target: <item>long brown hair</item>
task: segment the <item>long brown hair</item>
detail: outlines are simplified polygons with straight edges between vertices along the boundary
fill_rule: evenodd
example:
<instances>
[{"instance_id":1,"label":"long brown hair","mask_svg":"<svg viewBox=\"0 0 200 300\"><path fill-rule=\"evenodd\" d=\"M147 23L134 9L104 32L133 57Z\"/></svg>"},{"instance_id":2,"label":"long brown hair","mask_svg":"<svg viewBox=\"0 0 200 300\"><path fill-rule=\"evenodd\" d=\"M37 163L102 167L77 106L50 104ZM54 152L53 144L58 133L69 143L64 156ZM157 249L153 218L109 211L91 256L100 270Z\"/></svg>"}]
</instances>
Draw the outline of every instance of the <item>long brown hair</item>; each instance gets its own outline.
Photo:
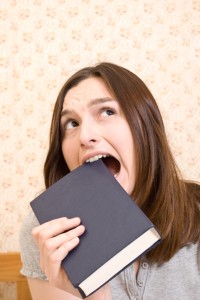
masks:
<instances>
[{"instance_id":1,"label":"long brown hair","mask_svg":"<svg viewBox=\"0 0 200 300\"><path fill-rule=\"evenodd\" d=\"M136 180L134 190L132 196L134 200L157 227L161 234L163 239L162 243L148 254L148 258L153 262L163 262L167 261L183 246L190 242L196 243L199 239L200 235L200 223L199 204L200 193L199 186L182 180L180 174L170 150L167 140L163 121L159 110L155 100L148 88L140 78L125 68L109 63L101 63L93 67L85 68L75 73L63 86L58 96L53 113L50 135L50 144L48 153L44 167L44 176L46 187L50 186L69 172L61 150L62 135L60 125L60 119L64 98L69 89L75 86L81 81L90 77L99 77L103 79L109 90L118 102L124 113L133 135L136 153Z\"/></svg>"}]
</instances>

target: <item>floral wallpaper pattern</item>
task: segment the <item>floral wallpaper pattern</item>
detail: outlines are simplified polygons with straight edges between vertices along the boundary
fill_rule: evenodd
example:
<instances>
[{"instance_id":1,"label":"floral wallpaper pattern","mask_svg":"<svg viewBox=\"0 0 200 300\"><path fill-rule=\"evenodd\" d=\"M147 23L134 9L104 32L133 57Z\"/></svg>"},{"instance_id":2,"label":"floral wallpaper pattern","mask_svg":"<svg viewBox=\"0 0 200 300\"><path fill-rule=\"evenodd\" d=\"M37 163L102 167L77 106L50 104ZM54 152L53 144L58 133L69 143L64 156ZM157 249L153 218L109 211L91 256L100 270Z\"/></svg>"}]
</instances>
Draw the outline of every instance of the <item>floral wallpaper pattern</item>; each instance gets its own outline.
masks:
<instances>
[{"instance_id":1,"label":"floral wallpaper pattern","mask_svg":"<svg viewBox=\"0 0 200 300\"><path fill-rule=\"evenodd\" d=\"M186 178L200 181L200 161L199 157L200 141L200 9L200 0L186 1L156 0L53 0L1 0L0 5L0 154L1 159L0 178L1 193L0 202L0 251L19 251L18 234L22 222L29 209L29 203L43 188L42 168L48 146L49 128L53 106L60 88L70 74L82 67L102 61L109 61L123 65L139 75L149 87L156 99L161 110L165 122L167 134L178 165ZM0 284L0 299L10 300L15 298L12 292L7 292L5 297L5 285Z\"/></svg>"}]
</instances>

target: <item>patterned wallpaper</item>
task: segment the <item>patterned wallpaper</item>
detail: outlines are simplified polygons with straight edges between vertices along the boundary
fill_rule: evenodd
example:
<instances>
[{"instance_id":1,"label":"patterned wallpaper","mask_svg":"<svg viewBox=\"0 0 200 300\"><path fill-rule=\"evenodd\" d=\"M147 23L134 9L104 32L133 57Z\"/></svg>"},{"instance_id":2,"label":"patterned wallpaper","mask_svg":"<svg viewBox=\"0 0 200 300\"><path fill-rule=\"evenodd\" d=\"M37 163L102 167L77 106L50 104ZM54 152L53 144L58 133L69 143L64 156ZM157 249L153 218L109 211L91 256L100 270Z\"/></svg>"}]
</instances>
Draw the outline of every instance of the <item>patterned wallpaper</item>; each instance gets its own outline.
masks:
<instances>
[{"instance_id":1,"label":"patterned wallpaper","mask_svg":"<svg viewBox=\"0 0 200 300\"><path fill-rule=\"evenodd\" d=\"M199 157L200 141L200 10L200 1L172 0L49 0L0 0L0 7L0 108L0 155L1 159L0 178L1 191L0 206L0 251L14 251L19 249L18 240L18 232L23 219L29 210L29 203L43 187L42 168L48 145L49 127L53 106L58 93L62 85L68 76L80 68L104 60L120 64L136 73L146 82L156 99L163 115L170 144L179 166L185 177L200 181L200 161ZM0 299L5 299L2 293L0 288ZM6 300L13 299L8 294Z\"/></svg>"}]
</instances>

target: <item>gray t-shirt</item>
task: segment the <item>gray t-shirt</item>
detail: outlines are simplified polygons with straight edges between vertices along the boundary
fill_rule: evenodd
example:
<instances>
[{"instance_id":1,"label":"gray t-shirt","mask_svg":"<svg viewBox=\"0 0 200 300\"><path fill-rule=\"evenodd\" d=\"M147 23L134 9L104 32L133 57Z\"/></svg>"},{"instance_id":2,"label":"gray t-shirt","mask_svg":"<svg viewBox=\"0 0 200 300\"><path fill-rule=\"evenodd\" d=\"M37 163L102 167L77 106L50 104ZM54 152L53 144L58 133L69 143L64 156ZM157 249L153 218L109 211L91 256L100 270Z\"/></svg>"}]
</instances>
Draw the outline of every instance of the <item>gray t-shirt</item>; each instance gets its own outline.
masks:
<instances>
[{"instance_id":1,"label":"gray t-shirt","mask_svg":"<svg viewBox=\"0 0 200 300\"><path fill-rule=\"evenodd\" d=\"M155 264L151 264L143 257L141 261L137 277L136 276L132 265L127 268L112 280L110 282L112 292L113 300L177 300L200 300L200 245L196 244L189 244L178 251L170 261L159 266ZM21 272L24 276L46 280L48 280L40 268L39 263L39 251L32 237L31 232L34 227L38 225L38 221L32 211L26 218L22 226L20 233L20 242L21 254L23 265Z\"/></svg>"}]
</instances>

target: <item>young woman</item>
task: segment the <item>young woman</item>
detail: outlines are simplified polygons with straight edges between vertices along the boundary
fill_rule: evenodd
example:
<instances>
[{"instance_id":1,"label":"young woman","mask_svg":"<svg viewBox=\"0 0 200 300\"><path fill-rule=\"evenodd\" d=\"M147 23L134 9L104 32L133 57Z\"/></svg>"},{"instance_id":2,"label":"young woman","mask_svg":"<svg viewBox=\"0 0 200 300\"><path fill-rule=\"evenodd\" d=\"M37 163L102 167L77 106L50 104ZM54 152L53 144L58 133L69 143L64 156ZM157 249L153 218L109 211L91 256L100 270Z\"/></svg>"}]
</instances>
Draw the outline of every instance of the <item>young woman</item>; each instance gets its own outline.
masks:
<instances>
[{"instance_id":1,"label":"young woman","mask_svg":"<svg viewBox=\"0 0 200 300\"><path fill-rule=\"evenodd\" d=\"M87 299L96 300L122 300L134 299L155 300L159 299L166 300L187 300L198 299L200 294L200 189L198 184L184 181L181 177L169 148L161 115L152 95L144 83L134 74L125 68L109 63L102 63L95 66L82 69L73 75L65 84L59 94L54 109L50 134L50 144L44 168L44 180L47 188L68 173L88 161L92 161L106 155L104 161L107 167L112 169L116 179L131 196L160 231L163 240L161 244L126 269ZM73 300L81 298L79 292L73 287L61 266L61 262L71 250L78 246L80 237L85 229L79 217L71 219L61 218L39 225L33 212L26 219L22 227L20 238L21 252L23 264L22 274L27 276L33 299L50 300Z\"/></svg>"}]
</instances>

